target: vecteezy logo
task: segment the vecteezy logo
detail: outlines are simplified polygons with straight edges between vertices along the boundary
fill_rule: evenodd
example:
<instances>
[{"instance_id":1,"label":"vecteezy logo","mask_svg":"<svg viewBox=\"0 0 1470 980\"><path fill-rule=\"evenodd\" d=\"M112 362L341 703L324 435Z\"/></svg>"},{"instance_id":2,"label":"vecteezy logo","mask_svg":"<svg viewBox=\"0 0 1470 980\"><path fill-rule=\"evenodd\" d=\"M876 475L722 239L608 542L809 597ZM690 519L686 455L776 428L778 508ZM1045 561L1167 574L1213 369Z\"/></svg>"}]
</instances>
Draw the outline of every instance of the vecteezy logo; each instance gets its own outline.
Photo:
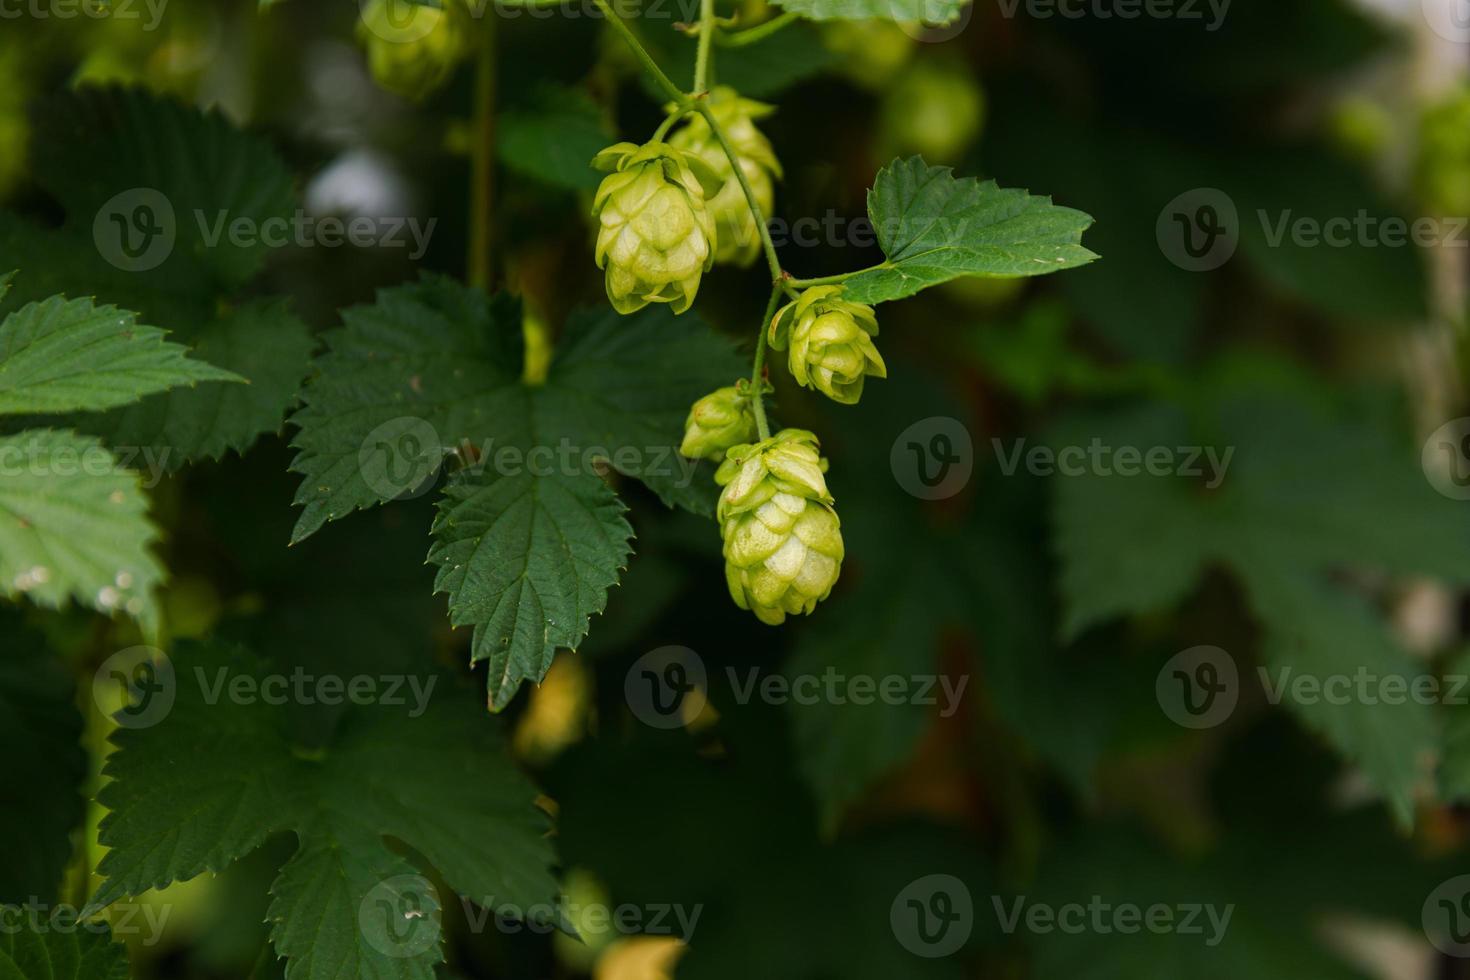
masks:
<instances>
[{"instance_id":1,"label":"vecteezy logo","mask_svg":"<svg viewBox=\"0 0 1470 980\"><path fill-rule=\"evenodd\" d=\"M952 0L888 0L889 16L906 35L923 43L940 43L957 37L968 25L972 16L974 4L968 2L956 3Z\"/></svg>"},{"instance_id":2,"label":"vecteezy logo","mask_svg":"<svg viewBox=\"0 0 1470 980\"><path fill-rule=\"evenodd\" d=\"M155 268L164 262L172 252L177 236L175 213L169 199L154 188L140 187L120 192L103 204L94 218L93 230L94 242L101 256L113 266L127 272L143 272Z\"/></svg>"},{"instance_id":3,"label":"vecteezy logo","mask_svg":"<svg viewBox=\"0 0 1470 980\"><path fill-rule=\"evenodd\" d=\"M928 500L945 499L959 493L968 483L973 471L973 445L968 429L956 419L940 415L921 420L903 430L894 441L890 454L890 466L896 480L905 491L918 498Z\"/></svg>"},{"instance_id":4,"label":"vecteezy logo","mask_svg":"<svg viewBox=\"0 0 1470 980\"><path fill-rule=\"evenodd\" d=\"M1456 957L1470 957L1470 875L1461 875L1443 882L1427 898L1422 909L1422 924L1426 934L1436 949L1445 954Z\"/></svg>"},{"instance_id":5,"label":"vecteezy logo","mask_svg":"<svg viewBox=\"0 0 1470 980\"><path fill-rule=\"evenodd\" d=\"M1421 464L1426 478L1434 489L1444 496L1458 500L1470 500L1470 417L1462 417L1446 423L1429 436L1422 449Z\"/></svg>"},{"instance_id":6,"label":"vecteezy logo","mask_svg":"<svg viewBox=\"0 0 1470 980\"><path fill-rule=\"evenodd\" d=\"M419 417L405 416L389 420L374 428L364 439L359 449L358 462L365 483L384 500L400 500L419 496L431 488L444 456L439 434L429 422Z\"/></svg>"},{"instance_id":7,"label":"vecteezy logo","mask_svg":"<svg viewBox=\"0 0 1470 980\"><path fill-rule=\"evenodd\" d=\"M147 646L134 646L108 656L94 674L92 689L94 702L104 715L111 715L119 726L126 728L148 728L160 721L171 711L176 695L176 679L170 659L163 651Z\"/></svg>"},{"instance_id":8,"label":"vecteezy logo","mask_svg":"<svg viewBox=\"0 0 1470 980\"><path fill-rule=\"evenodd\" d=\"M1212 646L1195 646L1171 657L1157 675L1155 692L1160 707L1171 720L1183 727L1194 729L1210 728L1222 723L1233 713L1239 697L1238 671L1234 661L1225 650Z\"/></svg>"},{"instance_id":9,"label":"vecteezy logo","mask_svg":"<svg viewBox=\"0 0 1470 980\"><path fill-rule=\"evenodd\" d=\"M949 874L932 874L911 882L895 898L890 909L890 925L895 936L904 948L921 957L936 958L951 955L962 947L969 938L973 927L973 904L969 890L961 880Z\"/></svg>"},{"instance_id":10,"label":"vecteezy logo","mask_svg":"<svg viewBox=\"0 0 1470 980\"><path fill-rule=\"evenodd\" d=\"M358 924L364 940L373 948L384 955L395 958L407 958L420 955L437 944L440 934L440 903L432 884L421 875L406 874L394 876L380 882L367 892L359 905Z\"/></svg>"},{"instance_id":11,"label":"vecteezy logo","mask_svg":"<svg viewBox=\"0 0 1470 980\"><path fill-rule=\"evenodd\" d=\"M1217 269L1232 257L1238 245L1240 230L1238 212L1232 199L1222 191L1214 188L1195 188L1176 197L1162 209L1156 223L1156 237L1160 250L1171 263L1186 271L1199 272Z\"/></svg>"},{"instance_id":12,"label":"vecteezy logo","mask_svg":"<svg viewBox=\"0 0 1470 980\"><path fill-rule=\"evenodd\" d=\"M651 727L663 729L679 728L697 718L706 705L707 676L702 660L692 649L680 646L664 646L647 653L634 662L625 678L624 692L626 701L636 717Z\"/></svg>"},{"instance_id":13,"label":"vecteezy logo","mask_svg":"<svg viewBox=\"0 0 1470 980\"><path fill-rule=\"evenodd\" d=\"M1462 44L1470 44L1470 0L1422 0L1422 7L1424 16L1431 29L1439 36L1451 42Z\"/></svg>"},{"instance_id":14,"label":"vecteezy logo","mask_svg":"<svg viewBox=\"0 0 1470 980\"><path fill-rule=\"evenodd\" d=\"M414 43L428 36L446 13L441 9L411 0L360 0L360 19L368 31L383 40L393 43Z\"/></svg>"}]
</instances>

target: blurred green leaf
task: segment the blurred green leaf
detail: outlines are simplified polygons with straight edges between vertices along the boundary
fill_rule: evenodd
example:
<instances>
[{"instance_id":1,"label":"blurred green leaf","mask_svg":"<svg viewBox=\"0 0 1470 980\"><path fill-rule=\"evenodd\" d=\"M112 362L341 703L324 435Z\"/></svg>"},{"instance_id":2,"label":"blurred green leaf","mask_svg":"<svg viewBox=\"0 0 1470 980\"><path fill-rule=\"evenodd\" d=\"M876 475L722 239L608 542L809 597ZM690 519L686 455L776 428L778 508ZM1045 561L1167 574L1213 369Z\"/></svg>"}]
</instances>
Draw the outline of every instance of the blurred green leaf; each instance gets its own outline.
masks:
<instances>
[{"instance_id":1,"label":"blurred green leaf","mask_svg":"<svg viewBox=\"0 0 1470 980\"><path fill-rule=\"evenodd\" d=\"M536 108L509 111L501 117L497 148L505 163L520 174L556 186L574 190L595 190L602 176L589 165L593 157L612 141L599 108L591 99L573 89L549 92Z\"/></svg>"},{"instance_id":2,"label":"blurred green leaf","mask_svg":"<svg viewBox=\"0 0 1470 980\"><path fill-rule=\"evenodd\" d=\"M1445 529L1464 525L1465 513L1432 489L1409 453L1399 451L1380 429L1326 418L1302 402L1257 394L1221 396L1192 427L1181 413L1155 405L1120 414L1070 419L1053 432L1051 446L1131 447L1146 455L1155 446L1187 452L1213 447L1217 463L1199 454L1202 475L1120 476L1095 465L1082 474L1057 477L1054 514L1069 637L1110 616L1168 609L1189 594L1212 563L1224 564L1239 577L1253 612L1266 628L1264 657L1269 668L1307 676L1354 675L1360 668L1375 676L1412 678L1422 673L1363 599L1333 584L1332 574L1361 567L1398 574L1441 574L1462 582L1470 577L1470 558ZM1365 772L1405 822L1424 784L1421 766L1435 744L1433 713L1422 703L1355 698L1304 703L1288 696L1289 706Z\"/></svg>"},{"instance_id":3,"label":"blurred green leaf","mask_svg":"<svg viewBox=\"0 0 1470 980\"><path fill-rule=\"evenodd\" d=\"M0 722L0 740L16 749L7 763L7 776L0 788L0 833L8 843L9 855L0 870L0 904L18 904L36 898L48 903L56 897L71 850L71 833L81 824L84 808L81 790L87 762L81 747L82 719L75 705L75 687L59 660L9 613L0 618Z\"/></svg>"}]
</instances>

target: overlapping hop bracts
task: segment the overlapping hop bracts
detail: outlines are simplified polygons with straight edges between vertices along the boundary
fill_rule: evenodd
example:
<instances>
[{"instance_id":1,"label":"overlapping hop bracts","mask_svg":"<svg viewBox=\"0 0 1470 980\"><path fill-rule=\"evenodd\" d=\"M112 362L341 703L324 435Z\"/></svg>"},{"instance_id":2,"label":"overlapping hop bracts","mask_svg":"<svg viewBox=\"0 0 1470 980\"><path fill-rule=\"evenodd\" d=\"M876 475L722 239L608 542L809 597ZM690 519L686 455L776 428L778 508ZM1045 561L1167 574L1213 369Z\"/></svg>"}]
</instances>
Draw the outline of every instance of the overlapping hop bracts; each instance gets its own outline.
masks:
<instances>
[{"instance_id":1,"label":"overlapping hop bracts","mask_svg":"<svg viewBox=\"0 0 1470 980\"><path fill-rule=\"evenodd\" d=\"M379 85L408 99L421 100L444 84L458 63L468 54L470 29L468 10L463 5L463 0L446 0L439 6L417 4L407 0L368 0L362 9L357 33L367 52L370 71Z\"/></svg>"},{"instance_id":2,"label":"overlapping hop bracts","mask_svg":"<svg viewBox=\"0 0 1470 980\"><path fill-rule=\"evenodd\" d=\"M693 404L686 420L684 437L679 452L686 457L709 459L716 462L722 461L732 446L751 443L757 438L757 426L751 402L742 385L722 387L699 399Z\"/></svg>"},{"instance_id":3,"label":"overlapping hop bracts","mask_svg":"<svg viewBox=\"0 0 1470 980\"><path fill-rule=\"evenodd\" d=\"M754 261L762 247L759 229L729 158L703 116L695 115L669 139L671 144L699 158L714 171L722 183L708 203L716 224L715 261L745 266ZM769 216L774 206L774 180L782 177L782 168L769 141L755 125L755 121L772 113L774 106L741 97L732 88L721 86L710 91L707 104L730 143L762 213Z\"/></svg>"},{"instance_id":4,"label":"overlapping hop bracts","mask_svg":"<svg viewBox=\"0 0 1470 980\"><path fill-rule=\"evenodd\" d=\"M839 577L844 551L839 522L824 476L828 462L820 456L816 435L808 431L789 428L757 443L731 447L715 478L723 488L716 513L721 526L727 583L734 602L768 624L778 625L789 615L810 613L831 591Z\"/></svg>"},{"instance_id":5,"label":"overlapping hop bracts","mask_svg":"<svg viewBox=\"0 0 1470 980\"><path fill-rule=\"evenodd\" d=\"M866 376L886 377L886 366L872 339L879 332L876 318L870 306L841 299L842 287L837 285L809 287L794 301L785 306L773 317L770 330L771 346L777 350L789 349L789 370L800 385L820 391L839 403L854 404L860 399Z\"/></svg>"},{"instance_id":6,"label":"overlapping hop bracts","mask_svg":"<svg viewBox=\"0 0 1470 980\"><path fill-rule=\"evenodd\" d=\"M693 303L703 273L713 265L716 239L715 223L706 199L719 188L719 180L699 159L665 143L655 141L639 146L625 141L603 150L593 159L593 166L613 172L599 184L592 211L599 223L595 254L598 267L605 269L605 283L609 301L619 313L630 314L653 302L671 304L675 313L684 313Z\"/></svg>"}]
</instances>

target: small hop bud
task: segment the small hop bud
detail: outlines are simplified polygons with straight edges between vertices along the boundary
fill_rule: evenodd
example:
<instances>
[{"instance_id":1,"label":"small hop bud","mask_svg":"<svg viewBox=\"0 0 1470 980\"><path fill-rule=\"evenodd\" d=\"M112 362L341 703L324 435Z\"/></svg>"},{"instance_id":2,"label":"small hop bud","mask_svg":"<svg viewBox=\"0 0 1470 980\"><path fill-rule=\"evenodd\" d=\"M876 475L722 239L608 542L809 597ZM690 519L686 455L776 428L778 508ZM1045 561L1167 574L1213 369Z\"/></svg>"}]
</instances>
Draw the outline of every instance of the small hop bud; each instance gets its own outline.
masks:
<instances>
[{"instance_id":1,"label":"small hop bud","mask_svg":"<svg viewBox=\"0 0 1470 980\"><path fill-rule=\"evenodd\" d=\"M844 550L839 521L824 479L827 461L820 457L816 435L804 430L787 429L757 443L730 448L715 477L723 489L716 513L721 525L727 582L732 598L740 608L752 611L762 622L780 625L788 614L809 614L831 591L839 576Z\"/></svg>"},{"instance_id":2,"label":"small hop bud","mask_svg":"<svg viewBox=\"0 0 1470 980\"><path fill-rule=\"evenodd\" d=\"M702 274L714 264L715 226L706 198L719 188L719 179L697 158L660 141L639 146L625 141L603 150L593 159L592 166L613 172L601 182L594 199L593 215L600 221L595 253L598 268L604 268L608 298L618 313L630 314L653 302L673 304L674 313L684 313L694 301Z\"/></svg>"},{"instance_id":3,"label":"small hop bud","mask_svg":"<svg viewBox=\"0 0 1470 980\"><path fill-rule=\"evenodd\" d=\"M723 460L728 449L737 445L750 443L757 438L757 426L750 398L744 393L747 386L743 385L723 387L699 399L693 405L685 422L685 434L680 449L682 455L692 458L706 458L717 462Z\"/></svg>"},{"instance_id":4,"label":"small hop bud","mask_svg":"<svg viewBox=\"0 0 1470 980\"><path fill-rule=\"evenodd\" d=\"M377 83L385 89L418 102L442 86L469 50L468 12L460 0L446 0L438 7L405 0L369 0L363 7L357 33L367 52L370 70Z\"/></svg>"},{"instance_id":5,"label":"small hop bud","mask_svg":"<svg viewBox=\"0 0 1470 980\"><path fill-rule=\"evenodd\" d=\"M794 301L785 306L772 318L769 341L775 350L790 348L789 366L793 376L801 386L817 389L841 404L855 404L861 397L865 376L886 377L886 367L872 339L879 331L871 306L841 299L842 286L829 285L808 288Z\"/></svg>"},{"instance_id":6,"label":"small hop bud","mask_svg":"<svg viewBox=\"0 0 1470 980\"><path fill-rule=\"evenodd\" d=\"M695 115L669 139L671 144L699 158L714 171L722 183L720 189L708 202L716 223L716 262L746 266L754 262L762 247L759 229L731 162L703 116ZM774 207L773 180L781 177L782 169L770 143L753 122L774 112L771 105L740 97L732 88L721 86L710 91L707 104L728 139L763 214L769 217Z\"/></svg>"}]
</instances>

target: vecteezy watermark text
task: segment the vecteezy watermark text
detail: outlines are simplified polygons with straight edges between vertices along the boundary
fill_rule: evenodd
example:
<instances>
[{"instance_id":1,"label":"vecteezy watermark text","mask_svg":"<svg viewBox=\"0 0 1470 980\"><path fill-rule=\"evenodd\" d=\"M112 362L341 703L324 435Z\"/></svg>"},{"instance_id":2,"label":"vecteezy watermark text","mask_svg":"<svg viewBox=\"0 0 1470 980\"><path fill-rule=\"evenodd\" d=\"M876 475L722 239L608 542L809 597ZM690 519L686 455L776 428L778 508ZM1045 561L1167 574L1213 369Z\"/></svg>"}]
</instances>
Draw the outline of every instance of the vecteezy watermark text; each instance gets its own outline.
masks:
<instances>
[{"instance_id":1,"label":"vecteezy watermark text","mask_svg":"<svg viewBox=\"0 0 1470 980\"><path fill-rule=\"evenodd\" d=\"M377 217L361 215L345 219L337 216L315 216L298 209L289 218L278 216L261 220L249 217L231 217L228 211L220 210L209 216L202 210L194 211L200 236L206 248L216 248L223 239L233 247L250 248L260 245L270 248L281 248L286 246L335 248L350 245L361 248L411 248L407 258L417 262L425 253L438 219L430 218L421 224L417 217Z\"/></svg>"},{"instance_id":2,"label":"vecteezy watermark text","mask_svg":"<svg viewBox=\"0 0 1470 980\"><path fill-rule=\"evenodd\" d=\"M1162 477L1171 476L1203 479L1206 488L1215 489L1223 482L1236 448L1226 446L1223 451L1211 446L1159 446L1147 447L1106 445L1100 438L1093 438L1086 446L1074 445L1055 447L1044 445L1029 445L1026 439L1015 440L1009 450L1002 439L993 438L991 442L1002 473L1012 477L1023 465L1027 473L1037 476L1060 475L1070 477L1087 475L1132 477L1143 475Z\"/></svg>"},{"instance_id":3,"label":"vecteezy watermark text","mask_svg":"<svg viewBox=\"0 0 1470 980\"><path fill-rule=\"evenodd\" d=\"M0 0L0 21L24 19L51 20L70 20L80 17L96 20L107 19L121 21L135 21L146 18L140 28L144 31L156 30L169 0Z\"/></svg>"},{"instance_id":4,"label":"vecteezy watermark text","mask_svg":"<svg viewBox=\"0 0 1470 980\"><path fill-rule=\"evenodd\" d=\"M1022 9L1028 18L1042 20L1059 17L1064 19L1127 20L1141 19L1204 22L1205 32L1214 32L1222 26L1233 0L997 0L1003 17L1013 20Z\"/></svg>"},{"instance_id":5,"label":"vecteezy watermark text","mask_svg":"<svg viewBox=\"0 0 1470 980\"><path fill-rule=\"evenodd\" d=\"M76 907L68 904L52 905L41 901L38 896L31 896L22 904L0 904L0 935L14 935L21 933L70 935L80 931L114 936L129 939L136 937L142 946L150 947L159 942L173 906L167 903L118 902L108 906L108 915L83 918Z\"/></svg>"},{"instance_id":6,"label":"vecteezy watermark text","mask_svg":"<svg viewBox=\"0 0 1470 980\"><path fill-rule=\"evenodd\" d=\"M1092 895L1086 903L1072 902L1057 904L1031 902L1023 895L1008 901L1000 896L992 896L992 903L1000 928L1009 935L1023 928L1028 932L1042 935L1058 932L1066 934L1129 935L1145 932L1157 935L1201 936L1205 946L1213 948L1223 941L1235 908L1233 903L1220 906L1208 903L1171 903L1159 902L1143 905L1132 902L1113 903L1098 895Z\"/></svg>"}]
</instances>

